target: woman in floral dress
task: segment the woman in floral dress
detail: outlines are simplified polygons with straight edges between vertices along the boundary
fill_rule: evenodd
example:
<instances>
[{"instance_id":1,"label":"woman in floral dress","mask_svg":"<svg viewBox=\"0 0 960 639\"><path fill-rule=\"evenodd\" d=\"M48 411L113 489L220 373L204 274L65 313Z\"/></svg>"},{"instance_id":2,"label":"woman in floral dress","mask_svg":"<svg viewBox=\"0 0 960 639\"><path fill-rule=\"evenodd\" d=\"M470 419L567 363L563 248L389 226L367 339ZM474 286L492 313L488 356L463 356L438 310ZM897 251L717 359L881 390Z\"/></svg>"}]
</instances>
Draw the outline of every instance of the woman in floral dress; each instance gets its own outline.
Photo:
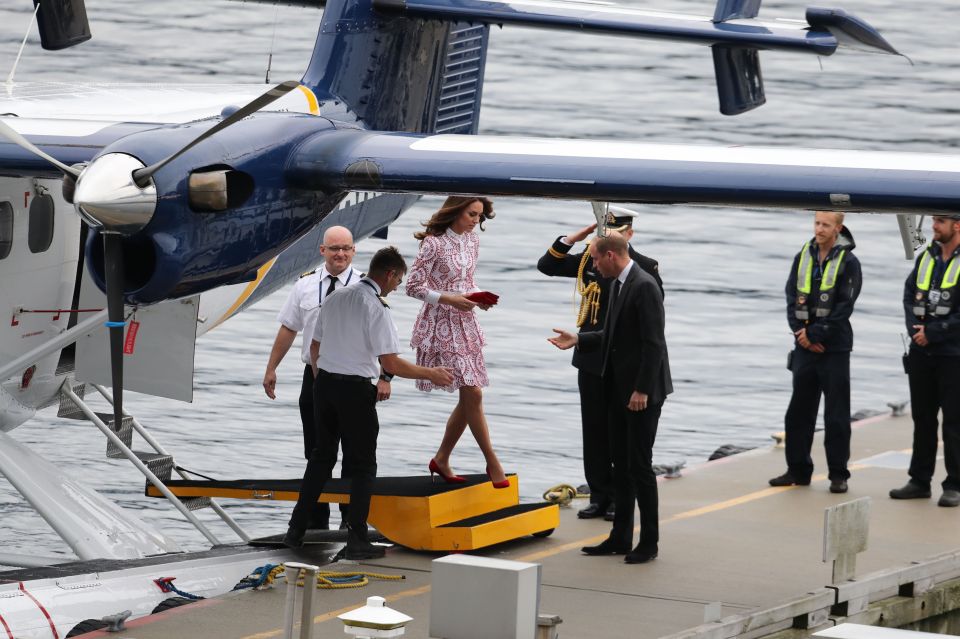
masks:
<instances>
[{"instance_id":1,"label":"woman in floral dress","mask_svg":"<svg viewBox=\"0 0 960 639\"><path fill-rule=\"evenodd\" d=\"M417 349L417 364L424 366L443 366L451 369L455 379L451 387L441 387L450 392L459 391L459 401L448 419L442 443L429 465L430 474L436 473L449 483L461 483L466 480L454 474L450 466L450 455L468 425L485 458L487 473L496 488L504 488L510 485L492 446L482 403L482 388L489 384L482 351L486 339L473 310L478 307L486 311L490 306L470 300L465 296L480 290L473 281L478 256L479 238L473 228L494 217L492 203L487 197L448 197L441 207L415 236L421 243L419 254L408 275L406 289L407 294L424 302L413 328L411 346ZM416 387L429 392L433 387L432 382L419 380Z\"/></svg>"}]
</instances>

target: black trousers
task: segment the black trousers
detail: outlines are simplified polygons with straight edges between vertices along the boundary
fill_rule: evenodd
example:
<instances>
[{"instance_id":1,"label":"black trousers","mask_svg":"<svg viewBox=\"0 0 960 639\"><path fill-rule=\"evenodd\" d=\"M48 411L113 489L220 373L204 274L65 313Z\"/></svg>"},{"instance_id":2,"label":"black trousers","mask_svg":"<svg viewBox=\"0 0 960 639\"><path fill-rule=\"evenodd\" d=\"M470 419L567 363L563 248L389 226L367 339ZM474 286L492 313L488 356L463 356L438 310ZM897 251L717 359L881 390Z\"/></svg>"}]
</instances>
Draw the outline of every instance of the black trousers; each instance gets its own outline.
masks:
<instances>
[{"instance_id":1,"label":"black trousers","mask_svg":"<svg viewBox=\"0 0 960 639\"><path fill-rule=\"evenodd\" d=\"M947 476L942 485L943 489L960 490L960 357L932 356L916 349L911 349L909 359L909 382L912 418L914 423L913 450L909 472L911 479L929 487L934 473L938 444L938 412L943 411L942 433Z\"/></svg>"},{"instance_id":2,"label":"black trousers","mask_svg":"<svg viewBox=\"0 0 960 639\"><path fill-rule=\"evenodd\" d=\"M303 431L304 451L304 458L309 460L312 452L318 443L317 436L314 394L315 379L312 370L312 366L308 364L304 370L299 401L299 406ZM330 505L324 502L318 502L315 506L308 527L325 529L329 527ZM349 506L342 504L338 507L343 517ZM334 455L339 449L339 438L334 445ZM350 477L342 471L341 476Z\"/></svg>"},{"instance_id":3,"label":"black trousers","mask_svg":"<svg viewBox=\"0 0 960 639\"><path fill-rule=\"evenodd\" d=\"M793 391L785 417L785 432L786 438L785 453L788 470L794 478L804 481L809 480L814 470L811 452L821 393L824 397L825 449L830 480L847 480L850 476L847 466L850 455L851 422L850 417L850 352L816 353L797 347L794 352L792 361Z\"/></svg>"},{"instance_id":4,"label":"black trousers","mask_svg":"<svg viewBox=\"0 0 960 639\"><path fill-rule=\"evenodd\" d=\"M610 538L625 545L632 545L634 522L634 500L639 508L641 529L638 547L643 550L652 551L657 549L659 538L658 505L658 491L656 477L652 463L652 451L663 403L651 404L643 411L629 411L621 397L615 397L612 389L616 386L612 379L607 379L607 387L612 391L608 393L606 413L609 429L614 471L615 499L615 516Z\"/></svg>"},{"instance_id":5,"label":"black trousers","mask_svg":"<svg viewBox=\"0 0 960 639\"><path fill-rule=\"evenodd\" d=\"M350 504L346 517L350 529L365 532L373 481L377 471L376 450L379 425L376 409L376 387L367 381L335 379L320 371L315 384L316 445L311 453L302 482L299 497L289 523L291 528L306 529L313 508L331 474L337 460L337 443L342 444L344 475L351 478Z\"/></svg>"},{"instance_id":6,"label":"black trousers","mask_svg":"<svg viewBox=\"0 0 960 639\"><path fill-rule=\"evenodd\" d=\"M590 489L590 502L604 508L613 503L614 497L613 467L609 434L604 399L603 380L601 376L579 370L578 375L582 426L583 460L585 478Z\"/></svg>"}]
</instances>

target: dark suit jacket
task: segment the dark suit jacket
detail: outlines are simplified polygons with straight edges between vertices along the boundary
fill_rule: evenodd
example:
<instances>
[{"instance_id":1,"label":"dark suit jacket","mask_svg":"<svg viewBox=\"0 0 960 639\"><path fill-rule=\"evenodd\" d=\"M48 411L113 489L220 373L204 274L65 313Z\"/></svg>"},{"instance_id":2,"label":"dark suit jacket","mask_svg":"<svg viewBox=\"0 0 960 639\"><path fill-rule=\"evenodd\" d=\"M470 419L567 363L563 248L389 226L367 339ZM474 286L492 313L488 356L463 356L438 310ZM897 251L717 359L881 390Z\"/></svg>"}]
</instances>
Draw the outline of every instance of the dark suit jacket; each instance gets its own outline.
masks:
<instances>
[{"instance_id":1,"label":"dark suit jacket","mask_svg":"<svg viewBox=\"0 0 960 639\"><path fill-rule=\"evenodd\" d=\"M580 333L578 348L587 351L599 350L602 355L602 375L606 378L613 377L617 396L625 406L634 390L646 393L651 404L661 403L673 390L664 331L665 317L662 295L656 281L634 263L617 297L609 311L602 331Z\"/></svg>"},{"instance_id":2,"label":"dark suit jacket","mask_svg":"<svg viewBox=\"0 0 960 639\"><path fill-rule=\"evenodd\" d=\"M583 251L572 254L568 252L572 247L564 244L558 236L551 248L538 260L537 267L540 272L546 275L576 278L583 255ZM591 258L587 257L583 275L584 285L596 281L600 287L600 306L596 324L586 323L580 327L580 332L597 331L603 327L608 306L611 284L611 280L600 277L594 266ZM573 355L572 365L580 370L600 376L602 359L600 351L588 352L576 349ZM655 279L662 293L663 289L658 269L657 261L639 253L629 246L630 257L645 271Z\"/></svg>"}]
</instances>

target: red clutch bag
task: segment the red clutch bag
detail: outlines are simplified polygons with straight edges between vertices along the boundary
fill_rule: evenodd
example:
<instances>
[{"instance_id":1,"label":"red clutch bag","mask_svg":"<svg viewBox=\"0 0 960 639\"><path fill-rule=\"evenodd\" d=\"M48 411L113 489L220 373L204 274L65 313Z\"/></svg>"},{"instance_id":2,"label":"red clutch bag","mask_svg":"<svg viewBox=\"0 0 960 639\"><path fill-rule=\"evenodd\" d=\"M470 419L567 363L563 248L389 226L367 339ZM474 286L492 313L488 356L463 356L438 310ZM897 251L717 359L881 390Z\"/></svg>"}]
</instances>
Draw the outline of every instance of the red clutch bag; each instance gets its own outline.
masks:
<instances>
[{"instance_id":1,"label":"red clutch bag","mask_svg":"<svg viewBox=\"0 0 960 639\"><path fill-rule=\"evenodd\" d=\"M493 293L486 291L479 291L477 292L471 293L465 296L466 298L479 304L491 306L496 305L499 299L499 296Z\"/></svg>"}]
</instances>

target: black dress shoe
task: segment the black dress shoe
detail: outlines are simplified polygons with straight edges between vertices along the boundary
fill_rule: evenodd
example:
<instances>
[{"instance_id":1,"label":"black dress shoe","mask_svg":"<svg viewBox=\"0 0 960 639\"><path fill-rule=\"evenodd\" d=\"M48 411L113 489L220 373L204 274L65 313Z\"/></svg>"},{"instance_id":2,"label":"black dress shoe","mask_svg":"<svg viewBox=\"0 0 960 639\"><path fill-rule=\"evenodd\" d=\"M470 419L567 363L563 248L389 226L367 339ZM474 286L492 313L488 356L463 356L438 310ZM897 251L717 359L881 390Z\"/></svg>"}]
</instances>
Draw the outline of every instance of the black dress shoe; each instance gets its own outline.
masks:
<instances>
[{"instance_id":1,"label":"black dress shoe","mask_svg":"<svg viewBox=\"0 0 960 639\"><path fill-rule=\"evenodd\" d=\"M840 494L848 492L848 485L846 480L839 479L841 480L831 480L829 490L831 493Z\"/></svg>"},{"instance_id":2,"label":"black dress shoe","mask_svg":"<svg viewBox=\"0 0 960 639\"><path fill-rule=\"evenodd\" d=\"M941 497L938 501L938 506L943 507L956 507L960 506L960 491L951 489L944 489Z\"/></svg>"},{"instance_id":3,"label":"black dress shoe","mask_svg":"<svg viewBox=\"0 0 960 639\"><path fill-rule=\"evenodd\" d=\"M624 562L628 564L639 564L646 563L658 557L658 548L648 549L641 548L639 545L624 556Z\"/></svg>"},{"instance_id":4,"label":"black dress shoe","mask_svg":"<svg viewBox=\"0 0 960 639\"><path fill-rule=\"evenodd\" d=\"M630 550L630 543L617 542L608 538L599 544L594 546L585 546L581 548L582 552L589 556L614 555L619 554L627 554Z\"/></svg>"},{"instance_id":5,"label":"black dress shoe","mask_svg":"<svg viewBox=\"0 0 960 639\"><path fill-rule=\"evenodd\" d=\"M604 514L606 509L602 504L590 503L589 505L577 512L577 517L581 519L589 519L602 517Z\"/></svg>"},{"instance_id":6,"label":"black dress shoe","mask_svg":"<svg viewBox=\"0 0 960 639\"><path fill-rule=\"evenodd\" d=\"M282 542L286 547L295 549L303 547L303 541L305 534L305 529L302 529L290 527L284 536Z\"/></svg>"},{"instance_id":7,"label":"black dress shoe","mask_svg":"<svg viewBox=\"0 0 960 639\"><path fill-rule=\"evenodd\" d=\"M606 510L603 516L604 520L610 522L614 521L615 517L615 507L611 504Z\"/></svg>"},{"instance_id":8,"label":"black dress shoe","mask_svg":"<svg viewBox=\"0 0 960 639\"><path fill-rule=\"evenodd\" d=\"M349 539L343 553L344 558L351 560L364 560L381 558L385 556L385 548L382 546L375 545L367 541L358 541Z\"/></svg>"},{"instance_id":9,"label":"black dress shoe","mask_svg":"<svg viewBox=\"0 0 960 639\"><path fill-rule=\"evenodd\" d=\"M889 490L889 496L893 499L906 499L931 498L931 491L929 486L925 486L911 480L901 488Z\"/></svg>"},{"instance_id":10,"label":"black dress shoe","mask_svg":"<svg viewBox=\"0 0 960 639\"><path fill-rule=\"evenodd\" d=\"M781 475L773 478L769 480L769 485L776 487L791 486L797 485L798 486L807 486L811 483L809 478L803 479L795 478L789 471Z\"/></svg>"}]
</instances>

